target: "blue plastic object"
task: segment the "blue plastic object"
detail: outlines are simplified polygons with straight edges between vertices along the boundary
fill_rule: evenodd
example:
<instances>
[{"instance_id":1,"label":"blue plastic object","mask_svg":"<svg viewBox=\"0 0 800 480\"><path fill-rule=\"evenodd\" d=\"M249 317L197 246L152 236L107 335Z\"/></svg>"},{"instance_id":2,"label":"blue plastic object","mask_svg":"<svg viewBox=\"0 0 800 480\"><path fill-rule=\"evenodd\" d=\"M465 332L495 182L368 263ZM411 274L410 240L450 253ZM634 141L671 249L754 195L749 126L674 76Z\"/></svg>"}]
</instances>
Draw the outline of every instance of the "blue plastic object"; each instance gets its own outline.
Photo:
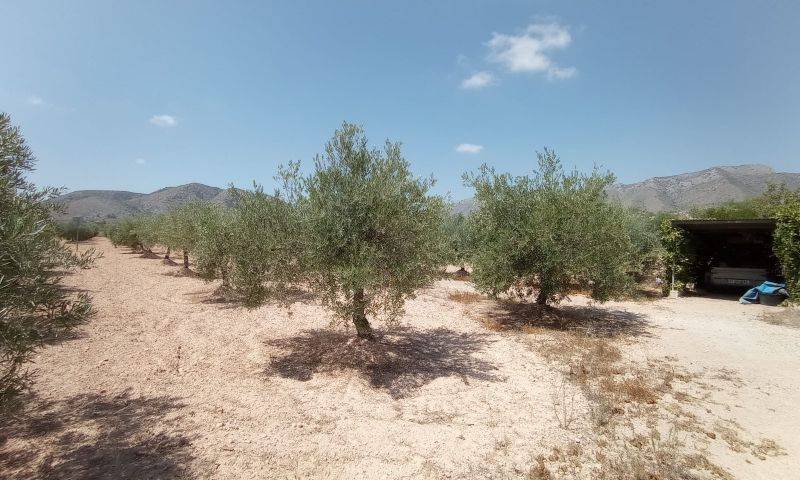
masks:
<instances>
[{"instance_id":1,"label":"blue plastic object","mask_svg":"<svg viewBox=\"0 0 800 480\"><path fill-rule=\"evenodd\" d=\"M747 291L738 301L742 304L751 304L760 303L760 297L762 294L767 295L777 295L781 294L780 290L785 290L786 286L785 284L770 282L763 282L762 284Z\"/></svg>"}]
</instances>

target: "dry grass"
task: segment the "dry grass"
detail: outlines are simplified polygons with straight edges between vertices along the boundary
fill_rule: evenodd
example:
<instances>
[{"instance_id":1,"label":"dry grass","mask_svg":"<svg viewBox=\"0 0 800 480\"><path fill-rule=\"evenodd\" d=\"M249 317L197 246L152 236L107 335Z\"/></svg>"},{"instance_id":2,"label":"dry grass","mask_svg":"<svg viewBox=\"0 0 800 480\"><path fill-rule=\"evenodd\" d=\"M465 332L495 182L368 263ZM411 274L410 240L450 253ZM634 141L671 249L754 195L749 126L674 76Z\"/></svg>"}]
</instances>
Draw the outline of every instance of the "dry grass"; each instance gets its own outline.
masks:
<instances>
[{"instance_id":1,"label":"dry grass","mask_svg":"<svg viewBox=\"0 0 800 480\"><path fill-rule=\"evenodd\" d=\"M752 451L753 455L762 460L769 456L787 455L786 451L772 439L762 439L759 443L753 446Z\"/></svg>"},{"instance_id":2,"label":"dry grass","mask_svg":"<svg viewBox=\"0 0 800 480\"><path fill-rule=\"evenodd\" d=\"M764 460L768 457L772 457L786 454L785 450L778 444L774 440L763 438L757 443L742 438L743 429L739 424L731 420L722 420L715 423L714 428L724 442L726 442L731 450L740 453L749 452L758 459Z\"/></svg>"},{"instance_id":3,"label":"dry grass","mask_svg":"<svg viewBox=\"0 0 800 480\"><path fill-rule=\"evenodd\" d=\"M641 376L631 378L625 378L621 380L617 380L607 377L602 379L599 384L605 395L619 398L626 402L633 402L651 404L655 404L659 398L657 391Z\"/></svg>"},{"instance_id":4,"label":"dry grass","mask_svg":"<svg viewBox=\"0 0 800 480\"><path fill-rule=\"evenodd\" d=\"M544 455L540 455L535 458L536 464L530 468L528 475L529 480L554 480L555 478L552 473L549 469L546 464L546 458Z\"/></svg>"},{"instance_id":5,"label":"dry grass","mask_svg":"<svg viewBox=\"0 0 800 480\"><path fill-rule=\"evenodd\" d=\"M800 308L792 307L787 307L781 311L766 313L760 316L760 320L773 325L778 325L793 328L800 328Z\"/></svg>"},{"instance_id":6,"label":"dry grass","mask_svg":"<svg viewBox=\"0 0 800 480\"><path fill-rule=\"evenodd\" d=\"M577 419L576 399L579 391L564 378L562 378L560 384L554 390L551 397L554 414L559 426L564 429L569 429L572 423Z\"/></svg>"},{"instance_id":7,"label":"dry grass","mask_svg":"<svg viewBox=\"0 0 800 480\"><path fill-rule=\"evenodd\" d=\"M453 301L465 304L470 304L480 302L486 300L486 297L478 293L472 292L457 291L453 291L448 293L448 298Z\"/></svg>"},{"instance_id":8,"label":"dry grass","mask_svg":"<svg viewBox=\"0 0 800 480\"><path fill-rule=\"evenodd\" d=\"M665 402L665 397L688 403L701 401L678 389L679 385L694 381L697 376L677 368L675 358L637 363L625 360L620 347L641 332L637 319L625 318L623 314L611 319L625 319L620 329L604 330L583 311L562 311L550 308L533 307L526 310L533 317L493 315L486 315L482 320L487 329L525 335L530 346L565 375L562 384L554 389L553 410L559 425L566 429L581 417L576 412L576 392L580 392L588 403L588 417L595 434L591 441L594 447L586 444L581 448L554 449L550 456L536 456L527 476L534 479L575 478L620 479L679 480L708 477L722 479L732 478L729 473L709 460L703 450L689 449L679 435L696 435L708 442L716 435L702 425L699 418L673 401ZM779 446L766 440L757 445L744 443L732 429L718 430L723 440L738 451L758 451L762 456L781 451ZM646 433L636 433L644 424ZM569 390L570 383L578 389Z\"/></svg>"}]
</instances>

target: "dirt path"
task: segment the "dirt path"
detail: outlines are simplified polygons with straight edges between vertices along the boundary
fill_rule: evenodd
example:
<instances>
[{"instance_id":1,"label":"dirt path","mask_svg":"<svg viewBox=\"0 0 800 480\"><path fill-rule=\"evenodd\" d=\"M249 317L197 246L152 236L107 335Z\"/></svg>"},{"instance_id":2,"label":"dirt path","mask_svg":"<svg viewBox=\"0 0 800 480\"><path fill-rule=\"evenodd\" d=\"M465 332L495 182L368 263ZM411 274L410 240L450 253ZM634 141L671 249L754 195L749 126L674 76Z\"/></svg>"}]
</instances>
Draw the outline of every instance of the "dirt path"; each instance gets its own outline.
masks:
<instances>
[{"instance_id":1,"label":"dirt path","mask_svg":"<svg viewBox=\"0 0 800 480\"><path fill-rule=\"evenodd\" d=\"M491 331L475 318L474 306L449 300L448 293L468 288L463 282L441 281L408 303L401 325L374 347L352 340L352 332L330 327L330 315L310 298L296 302L289 311L268 305L254 310L208 301L217 285L177 275L180 269L115 248L102 238L92 243L105 254L94 269L78 272L68 282L92 293L97 313L76 338L41 350L36 360L37 375L26 416L3 427L0 449L0 473L11 478L487 478L527 476L536 455L549 452L551 445L589 441L588 420L580 417L569 431L559 427L551 406L561 375L516 336ZM631 347L630 356L675 356L691 368L716 372L729 368L728 379L708 379L718 405L709 415L728 415L752 433L777 440L789 454L760 461L718 450L722 463L741 478L789 478L795 474L800 445L793 433L798 431L798 331L756 321L757 306L749 310L719 300L682 300L617 304L609 308L639 312L652 325L650 338L641 335Z\"/></svg>"},{"instance_id":2,"label":"dirt path","mask_svg":"<svg viewBox=\"0 0 800 480\"><path fill-rule=\"evenodd\" d=\"M759 479L792 478L797 476L800 465L800 329L766 323L760 318L786 309L756 305L742 305L728 299L682 298L627 307L647 315L651 322L654 335L633 349L641 356L658 357L663 355L677 358L686 369L702 374L702 381L707 387L710 403L706 418L721 426L721 431L730 428L746 441L774 440L787 453L762 460L749 455L732 455L724 442L712 442L710 451L720 464L740 478Z\"/></svg>"}]
</instances>

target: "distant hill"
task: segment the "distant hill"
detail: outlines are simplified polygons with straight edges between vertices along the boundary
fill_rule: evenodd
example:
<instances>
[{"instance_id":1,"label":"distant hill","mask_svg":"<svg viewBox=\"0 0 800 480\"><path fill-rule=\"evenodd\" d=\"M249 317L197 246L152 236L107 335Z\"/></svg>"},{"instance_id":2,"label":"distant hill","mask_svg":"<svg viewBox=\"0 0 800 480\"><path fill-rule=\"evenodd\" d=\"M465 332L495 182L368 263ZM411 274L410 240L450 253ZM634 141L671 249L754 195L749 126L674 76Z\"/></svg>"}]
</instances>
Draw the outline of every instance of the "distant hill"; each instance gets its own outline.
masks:
<instances>
[{"instance_id":1,"label":"distant hill","mask_svg":"<svg viewBox=\"0 0 800 480\"><path fill-rule=\"evenodd\" d=\"M651 178L638 183L613 185L609 190L609 194L618 199L625 205L639 207L652 212L665 211L687 211L695 207L718 205L730 201L739 201L759 196L770 183L784 184L793 189L800 188L800 173L789 173L775 172L772 168L762 165L742 165L740 166L719 166L700 171L671 176ZM466 213L474 209L474 199L470 198L455 203L452 210L457 213Z\"/></svg>"},{"instance_id":2,"label":"distant hill","mask_svg":"<svg viewBox=\"0 0 800 480\"><path fill-rule=\"evenodd\" d=\"M769 183L785 184L791 188L800 188L800 173L781 173L763 165L744 165L740 166L720 166L700 171L664 177L654 177L638 183L613 185L610 189L610 194L630 206L637 206L653 212L669 210L687 211L694 207L715 205L734 200L743 200L759 195ZM196 183L169 187L147 194L108 190L85 190L68 193L56 199L66 206L66 214L58 216L61 221L77 217L93 221L114 219L146 212L163 212L192 201L208 201L221 204L231 205L231 198L228 190ZM470 198L454 203L453 210L458 213L469 213L474 207L474 199Z\"/></svg>"},{"instance_id":3,"label":"distant hill","mask_svg":"<svg viewBox=\"0 0 800 480\"><path fill-rule=\"evenodd\" d=\"M58 220L69 220L75 217L79 217L89 221L111 220L141 213L155 213L164 212L192 201L207 201L228 205L232 202L228 190L197 183L164 188L148 194L121 191L105 190L86 190L71 192L60 196L56 200L65 206L67 212L58 216Z\"/></svg>"},{"instance_id":4,"label":"distant hill","mask_svg":"<svg viewBox=\"0 0 800 480\"><path fill-rule=\"evenodd\" d=\"M670 210L687 211L692 208L716 205L730 201L739 201L759 196L770 183L784 184L793 189L800 187L800 173L787 173L775 172L772 168L762 165L744 165L740 166L719 166L696 172L664 177L655 177L639 183L614 185L610 193L617 196L624 204L641 207L650 211L661 211Z\"/></svg>"}]
</instances>

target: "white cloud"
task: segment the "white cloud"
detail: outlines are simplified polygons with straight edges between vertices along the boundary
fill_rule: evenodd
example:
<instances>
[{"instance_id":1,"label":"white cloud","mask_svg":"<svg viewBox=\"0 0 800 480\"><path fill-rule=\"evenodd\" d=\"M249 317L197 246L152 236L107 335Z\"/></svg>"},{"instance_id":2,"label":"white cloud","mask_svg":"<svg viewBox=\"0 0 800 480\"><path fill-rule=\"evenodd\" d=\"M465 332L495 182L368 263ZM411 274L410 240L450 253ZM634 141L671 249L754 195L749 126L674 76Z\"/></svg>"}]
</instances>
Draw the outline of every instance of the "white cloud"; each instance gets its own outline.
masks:
<instances>
[{"instance_id":1,"label":"white cloud","mask_svg":"<svg viewBox=\"0 0 800 480\"><path fill-rule=\"evenodd\" d=\"M463 143L456 146L455 150L459 153L472 154L478 154L485 148L481 145L472 144L468 143Z\"/></svg>"},{"instance_id":2,"label":"white cloud","mask_svg":"<svg viewBox=\"0 0 800 480\"><path fill-rule=\"evenodd\" d=\"M561 67L554 63L550 56L553 51L566 49L572 42L572 38L568 28L555 22L530 24L520 35L510 35L495 33L487 44L490 50L487 60L499 64L510 72L545 73L549 79L564 79L572 77L577 73L577 69L573 67Z\"/></svg>"},{"instance_id":3,"label":"white cloud","mask_svg":"<svg viewBox=\"0 0 800 480\"><path fill-rule=\"evenodd\" d=\"M177 119L170 115L163 114L161 115L154 115L149 119L149 123L161 127L173 127L177 125Z\"/></svg>"},{"instance_id":4,"label":"white cloud","mask_svg":"<svg viewBox=\"0 0 800 480\"><path fill-rule=\"evenodd\" d=\"M552 80L561 79L567 79L572 77L577 74L577 69L574 67L558 68L560 67L554 67L548 70L547 75L548 79Z\"/></svg>"},{"instance_id":5,"label":"white cloud","mask_svg":"<svg viewBox=\"0 0 800 480\"><path fill-rule=\"evenodd\" d=\"M486 71L480 71L475 73L461 82L461 88L466 89L479 89L487 87L492 85L495 83L495 79L494 75L490 72Z\"/></svg>"},{"instance_id":6,"label":"white cloud","mask_svg":"<svg viewBox=\"0 0 800 480\"><path fill-rule=\"evenodd\" d=\"M138 165L144 165L147 163L145 159L141 158L138 158L133 161Z\"/></svg>"},{"instance_id":7,"label":"white cloud","mask_svg":"<svg viewBox=\"0 0 800 480\"><path fill-rule=\"evenodd\" d=\"M39 107L44 106L45 106L46 102L40 97L36 95L30 95L32 96L28 97L27 102L31 105Z\"/></svg>"}]
</instances>

